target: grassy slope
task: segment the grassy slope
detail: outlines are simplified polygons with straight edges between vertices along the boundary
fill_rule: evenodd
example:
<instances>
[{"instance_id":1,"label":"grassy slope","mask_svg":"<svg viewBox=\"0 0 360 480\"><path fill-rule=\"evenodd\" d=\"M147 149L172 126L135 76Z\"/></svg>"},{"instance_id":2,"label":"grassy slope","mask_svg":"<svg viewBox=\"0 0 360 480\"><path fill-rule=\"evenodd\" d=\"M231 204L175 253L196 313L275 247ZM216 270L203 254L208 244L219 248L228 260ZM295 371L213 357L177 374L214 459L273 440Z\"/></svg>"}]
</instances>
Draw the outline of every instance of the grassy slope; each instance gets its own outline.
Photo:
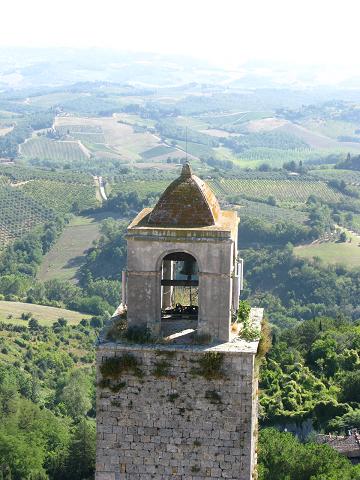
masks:
<instances>
[{"instance_id":1,"label":"grassy slope","mask_svg":"<svg viewBox=\"0 0 360 480\"><path fill-rule=\"evenodd\" d=\"M86 250L91 247L94 240L98 239L100 235L99 230L100 218L95 217L75 217L65 229L56 243L46 255L39 271L38 278L43 281L55 278L66 280L74 280L78 269L81 264Z\"/></svg>"},{"instance_id":2,"label":"grassy slope","mask_svg":"<svg viewBox=\"0 0 360 480\"><path fill-rule=\"evenodd\" d=\"M60 308L17 302L0 301L0 322L8 323L26 326L27 325L27 321L21 319L21 314L31 312L41 325L46 326L50 326L60 317L67 319L69 324L74 325L78 324L83 318L90 318L90 315L80 313ZM12 319L7 317L12 314Z\"/></svg>"},{"instance_id":3,"label":"grassy slope","mask_svg":"<svg viewBox=\"0 0 360 480\"><path fill-rule=\"evenodd\" d=\"M349 238L351 236L351 242L342 243L330 242L326 242L318 244L308 245L295 247L294 251L297 256L305 258L319 257L327 264L342 264L349 268L353 268L360 267L360 236L347 232Z\"/></svg>"},{"instance_id":4,"label":"grassy slope","mask_svg":"<svg viewBox=\"0 0 360 480\"><path fill-rule=\"evenodd\" d=\"M311 131L319 132L321 134L335 139L339 136L343 135L348 136L355 136L355 130L359 128L358 124L344 121L338 120L329 119L325 121L324 119L309 119L302 123L307 128Z\"/></svg>"},{"instance_id":5,"label":"grassy slope","mask_svg":"<svg viewBox=\"0 0 360 480\"><path fill-rule=\"evenodd\" d=\"M55 278L59 279L76 281L76 274L84 259L85 251L91 247L94 241L100 237L99 229L102 220L112 215L108 213L96 214L90 217L74 217L62 234L56 243L44 258L43 262L39 271L38 278L43 281Z\"/></svg>"}]
</instances>

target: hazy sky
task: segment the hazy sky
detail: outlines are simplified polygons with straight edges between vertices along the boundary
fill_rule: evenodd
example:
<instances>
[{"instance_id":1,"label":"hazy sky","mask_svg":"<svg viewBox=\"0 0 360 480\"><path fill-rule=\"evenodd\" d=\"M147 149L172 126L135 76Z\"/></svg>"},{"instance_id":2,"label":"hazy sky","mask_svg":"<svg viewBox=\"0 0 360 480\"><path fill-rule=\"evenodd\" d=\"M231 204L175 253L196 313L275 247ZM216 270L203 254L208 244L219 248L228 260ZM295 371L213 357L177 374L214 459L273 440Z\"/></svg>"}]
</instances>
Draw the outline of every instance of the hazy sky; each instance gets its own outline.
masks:
<instances>
[{"instance_id":1,"label":"hazy sky","mask_svg":"<svg viewBox=\"0 0 360 480\"><path fill-rule=\"evenodd\" d=\"M359 47L360 43L359 24L360 0L113 0L62 0L58 1L40 0L1 0L0 46L94 46L109 47L125 50L147 51L190 55L203 58L224 65L235 65L250 59L260 59L293 62L303 64L333 64L360 69Z\"/></svg>"}]
</instances>

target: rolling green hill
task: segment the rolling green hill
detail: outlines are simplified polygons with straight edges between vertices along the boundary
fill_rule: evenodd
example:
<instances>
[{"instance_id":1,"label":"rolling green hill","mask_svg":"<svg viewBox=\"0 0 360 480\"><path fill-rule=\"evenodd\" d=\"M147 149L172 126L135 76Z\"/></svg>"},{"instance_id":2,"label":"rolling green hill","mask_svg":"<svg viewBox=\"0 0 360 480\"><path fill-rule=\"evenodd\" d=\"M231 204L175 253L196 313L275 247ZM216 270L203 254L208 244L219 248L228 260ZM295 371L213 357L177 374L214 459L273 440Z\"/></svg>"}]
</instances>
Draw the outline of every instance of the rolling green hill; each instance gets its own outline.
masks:
<instances>
[{"instance_id":1,"label":"rolling green hill","mask_svg":"<svg viewBox=\"0 0 360 480\"><path fill-rule=\"evenodd\" d=\"M325 264L332 265L343 265L350 269L360 268L360 236L346 231L348 238L346 242L332 241L325 241L317 242L313 244L297 246L294 250L295 255L302 258L320 258Z\"/></svg>"},{"instance_id":2,"label":"rolling green hill","mask_svg":"<svg viewBox=\"0 0 360 480\"><path fill-rule=\"evenodd\" d=\"M69 325L77 325L83 319L89 319L90 315L72 311L66 309L54 307L18 302L0 301L0 322L17 325L27 326L27 321L21 318L21 314L29 314L38 321L41 326L50 326L60 318L66 319Z\"/></svg>"}]
</instances>

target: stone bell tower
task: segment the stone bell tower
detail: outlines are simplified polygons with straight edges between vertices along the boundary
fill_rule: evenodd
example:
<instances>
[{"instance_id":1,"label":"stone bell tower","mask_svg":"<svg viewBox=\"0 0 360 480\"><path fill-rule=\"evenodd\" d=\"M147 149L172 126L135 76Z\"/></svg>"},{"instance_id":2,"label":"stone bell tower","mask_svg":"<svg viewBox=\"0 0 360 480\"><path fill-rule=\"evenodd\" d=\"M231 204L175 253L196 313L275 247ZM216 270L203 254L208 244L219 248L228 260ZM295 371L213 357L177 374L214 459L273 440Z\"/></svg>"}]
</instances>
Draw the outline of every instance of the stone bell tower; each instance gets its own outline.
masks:
<instances>
[{"instance_id":1,"label":"stone bell tower","mask_svg":"<svg viewBox=\"0 0 360 480\"><path fill-rule=\"evenodd\" d=\"M96 480L179 479L217 479L250 480L256 477L257 397L257 377L255 363L258 341L246 342L230 326L236 317L242 281L242 260L238 259L237 248L238 218L236 212L221 210L218 201L208 185L192 173L189 165L185 164L179 177L169 185L153 209L145 208L127 228L128 257L126 274L123 278L123 301L127 307L127 330L117 337L105 335L97 351L98 382L97 395L97 449ZM260 328L262 309L251 309L250 320L255 328ZM146 332L143 338L134 336L134 332Z\"/></svg>"},{"instance_id":2,"label":"stone bell tower","mask_svg":"<svg viewBox=\"0 0 360 480\"><path fill-rule=\"evenodd\" d=\"M127 232L128 251L127 284L127 304L129 325L145 324L156 334L160 333L162 320L167 311L163 308L173 306L171 299L177 287L198 287L197 331L201 334L208 334L219 340L228 341L230 336L231 313L238 309L242 264L237 257L237 244L238 218L235 211L221 211L218 201L208 185L192 173L189 165L185 164L179 177L164 192L154 209L144 209L129 226ZM196 280L174 279L174 264L177 260L196 263Z\"/></svg>"}]
</instances>

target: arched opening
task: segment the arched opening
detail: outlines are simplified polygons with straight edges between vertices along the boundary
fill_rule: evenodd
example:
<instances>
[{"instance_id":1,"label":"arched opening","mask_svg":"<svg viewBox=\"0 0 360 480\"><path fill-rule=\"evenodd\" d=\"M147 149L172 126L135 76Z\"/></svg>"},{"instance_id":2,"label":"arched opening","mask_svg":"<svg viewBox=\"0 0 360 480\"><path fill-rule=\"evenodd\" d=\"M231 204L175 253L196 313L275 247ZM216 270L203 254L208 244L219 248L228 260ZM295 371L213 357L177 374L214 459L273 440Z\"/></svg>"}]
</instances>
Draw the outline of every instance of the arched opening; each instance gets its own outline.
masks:
<instances>
[{"instance_id":1,"label":"arched opening","mask_svg":"<svg viewBox=\"0 0 360 480\"><path fill-rule=\"evenodd\" d=\"M161 321L175 325L178 321L185 322L182 327L197 328L199 301L198 295L199 293L199 271L197 261L191 254L184 252L174 252L165 256L162 261L161 268Z\"/></svg>"}]
</instances>

